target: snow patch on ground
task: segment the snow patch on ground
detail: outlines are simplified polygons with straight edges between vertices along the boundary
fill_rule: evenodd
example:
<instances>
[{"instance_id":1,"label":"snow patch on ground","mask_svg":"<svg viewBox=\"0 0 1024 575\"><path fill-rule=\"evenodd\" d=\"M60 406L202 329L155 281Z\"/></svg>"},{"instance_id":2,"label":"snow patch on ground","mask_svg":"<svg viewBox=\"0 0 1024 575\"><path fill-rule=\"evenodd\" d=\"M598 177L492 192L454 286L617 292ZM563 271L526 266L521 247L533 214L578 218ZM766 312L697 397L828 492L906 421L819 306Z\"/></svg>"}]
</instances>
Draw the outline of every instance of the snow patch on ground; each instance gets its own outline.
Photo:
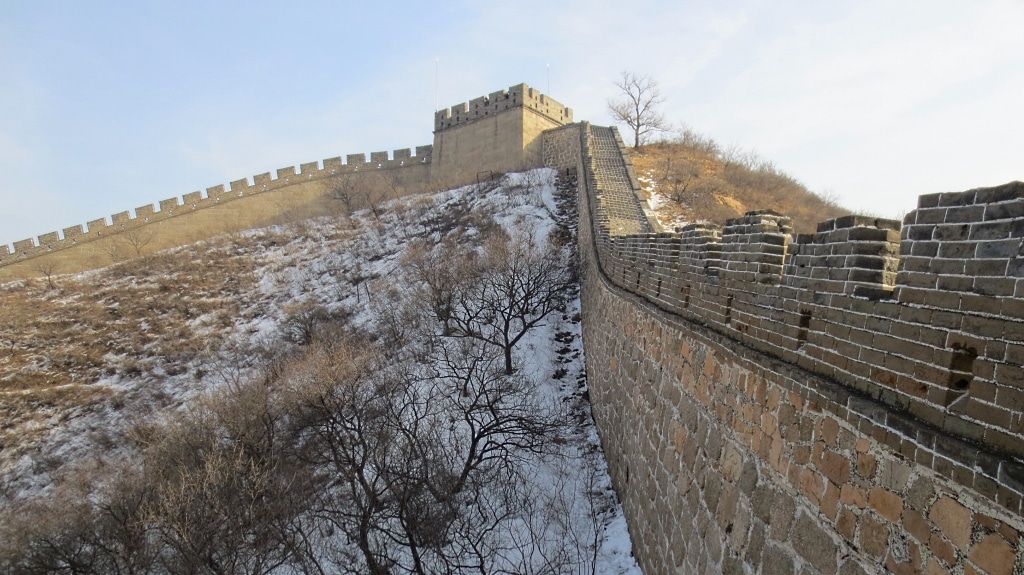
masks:
<instances>
[{"instance_id":1,"label":"snow patch on ground","mask_svg":"<svg viewBox=\"0 0 1024 575\"><path fill-rule=\"evenodd\" d=\"M636 177L646 195L646 200L651 210L655 215L660 225L667 230L673 230L687 225L692 222L678 213L679 208L687 209L686 205L675 202L661 191L656 180L649 173ZM675 210L669 209L669 207L676 208Z\"/></svg>"},{"instance_id":2,"label":"snow patch on ground","mask_svg":"<svg viewBox=\"0 0 1024 575\"><path fill-rule=\"evenodd\" d=\"M353 311L357 321L367 321L370 304L379 303L389 287L410 280L397 275L403 255L413 240L437 241L451 231L453 214L480 218L480 225L499 225L511 235L531 233L537 242L543 242L557 225L555 171L547 169L509 175L494 189L469 186L433 195L398 199L381 209L379 218L365 210L348 217L327 218L239 233L231 241L213 240L174 250L194 253L195 267L186 273L203 274L203 250L235 250L251 267L255 288L238 302L240 310L232 325L220 325L213 311L191 319L193 332L208 342L209 353L200 354L170 374L152 370L138 375L111 375L87 383L88 389L103 391L110 398L66 411L55 410L47 419L27 424L46 428L39 441L23 449L12 460L0 445L0 503L45 494L55 478L89 458L126 452L124 436L133 424L167 410L182 409L194 398L219 385L247 375L246 368L220 361L223 356L263 345L290 345L282 340L282 327L293 310L303 306L322 306L332 312ZM639 575L622 510L614 492L587 402L578 292L563 314L555 314L527 336L516 349L516 358L549 401L569 405L577 424L559 465L538 462L537 476L545 489L562 489L571 505L575 533L583 539L596 536L594 573ZM110 279L103 270L82 273L81 279L91 282L150 281L154 278ZM650 189L653 209L665 201L649 178L640 178ZM479 235L481 230L471 226L462 232L467 240ZM111 354L111 362L131 359Z\"/></svg>"}]
</instances>

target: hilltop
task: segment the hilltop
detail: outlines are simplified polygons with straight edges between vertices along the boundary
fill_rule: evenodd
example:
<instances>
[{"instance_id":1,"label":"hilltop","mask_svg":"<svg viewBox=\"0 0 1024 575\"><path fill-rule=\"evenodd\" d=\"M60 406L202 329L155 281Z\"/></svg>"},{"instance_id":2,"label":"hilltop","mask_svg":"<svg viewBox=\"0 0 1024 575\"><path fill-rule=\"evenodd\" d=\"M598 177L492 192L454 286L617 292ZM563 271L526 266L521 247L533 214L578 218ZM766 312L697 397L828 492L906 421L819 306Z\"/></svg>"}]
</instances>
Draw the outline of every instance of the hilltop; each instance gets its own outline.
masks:
<instances>
[{"instance_id":1,"label":"hilltop","mask_svg":"<svg viewBox=\"0 0 1024 575\"><path fill-rule=\"evenodd\" d=\"M813 193L797 180L778 169L774 164L751 153L744 153L734 149L724 150L713 140L686 130L678 139L650 144L633 151L632 159L642 186L662 225L668 229L703 220L722 225L727 219L740 217L750 210L770 209L792 219L795 233L814 233L819 222L850 214L832 199Z\"/></svg>"}]
</instances>

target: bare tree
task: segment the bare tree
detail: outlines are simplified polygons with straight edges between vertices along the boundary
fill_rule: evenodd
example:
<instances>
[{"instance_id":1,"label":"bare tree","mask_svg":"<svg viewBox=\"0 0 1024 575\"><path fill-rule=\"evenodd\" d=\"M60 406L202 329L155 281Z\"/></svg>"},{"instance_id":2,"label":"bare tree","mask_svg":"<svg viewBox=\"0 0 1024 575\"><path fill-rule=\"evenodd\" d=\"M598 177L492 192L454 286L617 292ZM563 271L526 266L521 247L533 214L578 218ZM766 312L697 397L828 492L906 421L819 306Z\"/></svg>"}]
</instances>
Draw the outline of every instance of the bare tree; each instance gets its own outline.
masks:
<instances>
[{"instance_id":1,"label":"bare tree","mask_svg":"<svg viewBox=\"0 0 1024 575\"><path fill-rule=\"evenodd\" d=\"M121 236L126 244L131 247L137 257L141 256L144 249L152 242L156 235L153 229L148 227L138 227L125 231Z\"/></svg>"},{"instance_id":2,"label":"bare tree","mask_svg":"<svg viewBox=\"0 0 1024 575\"><path fill-rule=\"evenodd\" d=\"M117 263L133 257L140 257L147 246L151 244L157 235L153 229L144 226L130 229L119 234L108 236L102 247L103 251L110 257L113 263Z\"/></svg>"},{"instance_id":3,"label":"bare tree","mask_svg":"<svg viewBox=\"0 0 1024 575\"><path fill-rule=\"evenodd\" d=\"M664 187L665 194L678 203L685 203L687 194L700 178L702 171L701 165L693 161L685 160L673 162L673 157L667 154L660 185Z\"/></svg>"},{"instance_id":4,"label":"bare tree","mask_svg":"<svg viewBox=\"0 0 1024 575\"><path fill-rule=\"evenodd\" d=\"M364 206L365 202L365 185L361 179L361 175L357 173L350 174L346 173L334 177L329 185L329 192L332 199L340 201L345 209L347 214L350 214Z\"/></svg>"},{"instance_id":5,"label":"bare tree","mask_svg":"<svg viewBox=\"0 0 1024 575\"><path fill-rule=\"evenodd\" d=\"M568 252L560 246L537 243L532 229L525 229L512 238L503 232L495 232L485 243L482 255L470 249L453 249L428 260L417 273L427 289L423 301L430 306L445 335L474 338L496 346L503 351L506 374L514 373L512 350L531 330L540 325L552 313L563 308L568 297L569 287L576 279Z\"/></svg>"},{"instance_id":6,"label":"bare tree","mask_svg":"<svg viewBox=\"0 0 1024 575\"><path fill-rule=\"evenodd\" d=\"M634 135L634 148L638 148L648 133L655 131L665 131L671 128L657 108L664 101L657 83L650 77L623 71L620 79L614 84L620 91L619 97L607 101L608 109L615 122L627 124Z\"/></svg>"},{"instance_id":7,"label":"bare tree","mask_svg":"<svg viewBox=\"0 0 1024 575\"><path fill-rule=\"evenodd\" d=\"M363 172L355 172L342 174L335 177L330 185L330 197L341 202L348 214L361 209L369 209L377 221L381 214L381 204L390 197L398 196L402 187L399 170L391 170L381 170L370 174Z\"/></svg>"},{"instance_id":8,"label":"bare tree","mask_svg":"<svg viewBox=\"0 0 1024 575\"><path fill-rule=\"evenodd\" d=\"M112 263L117 263L126 260L125 245L117 235L107 236L106 241L101 241L102 249L110 258Z\"/></svg>"},{"instance_id":9,"label":"bare tree","mask_svg":"<svg viewBox=\"0 0 1024 575\"><path fill-rule=\"evenodd\" d=\"M44 258L37 259L33 266L36 271L46 278L49 289L56 289L56 286L53 280L53 278L60 266L60 262L54 259L43 257Z\"/></svg>"}]
</instances>

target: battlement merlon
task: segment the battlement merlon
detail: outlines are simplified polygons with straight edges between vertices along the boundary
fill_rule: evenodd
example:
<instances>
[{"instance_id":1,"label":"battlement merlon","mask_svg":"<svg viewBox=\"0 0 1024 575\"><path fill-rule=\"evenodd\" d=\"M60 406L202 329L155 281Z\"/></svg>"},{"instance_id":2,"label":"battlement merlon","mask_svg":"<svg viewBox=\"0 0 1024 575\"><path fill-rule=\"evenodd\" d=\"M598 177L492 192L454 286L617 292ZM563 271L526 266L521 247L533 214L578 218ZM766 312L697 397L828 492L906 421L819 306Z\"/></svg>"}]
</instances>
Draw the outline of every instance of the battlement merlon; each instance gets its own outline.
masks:
<instances>
[{"instance_id":1,"label":"battlement merlon","mask_svg":"<svg viewBox=\"0 0 1024 575\"><path fill-rule=\"evenodd\" d=\"M199 191L160 201L158 210L153 204L138 207L133 212L125 211L112 215L109 223L106 217L88 221L85 230L81 224L63 229L63 238L56 232L44 233L38 240L31 238L14 242L12 249L10 244L1 244L0 256L12 256L25 257L39 255L39 250L50 251L70 247L79 243L79 239L94 239L108 233L117 233L127 228L217 204L222 200L298 184L314 178L326 178L342 173L358 171L361 166L368 165L366 154L348 154L347 161L344 165L340 156L325 159L320 162L309 162L276 170L276 179L269 171L252 177L252 185L247 177L231 181L227 187L223 184L207 188L205 196ZM428 144L413 148L397 149L390 153L384 151L371 153L371 157L377 168L390 169L430 163L434 145ZM2 260L0 266L7 265L8 261Z\"/></svg>"},{"instance_id":2,"label":"battlement merlon","mask_svg":"<svg viewBox=\"0 0 1024 575\"><path fill-rule=\"evenodd\" d=\"M435 132L467 124L480 119L518 108L530 109L560 124L569 124L573 122L571 109L525 84L519 84L508 89L470 100L435 112Z\"/></svg>"}]
</instances>

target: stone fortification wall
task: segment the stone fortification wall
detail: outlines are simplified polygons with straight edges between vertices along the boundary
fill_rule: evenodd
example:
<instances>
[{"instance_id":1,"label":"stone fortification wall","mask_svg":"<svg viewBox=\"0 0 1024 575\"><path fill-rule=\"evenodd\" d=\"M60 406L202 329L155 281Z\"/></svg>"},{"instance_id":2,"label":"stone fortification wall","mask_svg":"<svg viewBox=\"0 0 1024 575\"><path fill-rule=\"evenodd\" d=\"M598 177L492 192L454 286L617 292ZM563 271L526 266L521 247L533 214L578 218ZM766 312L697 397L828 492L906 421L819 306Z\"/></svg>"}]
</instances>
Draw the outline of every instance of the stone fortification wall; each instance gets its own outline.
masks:
<instances>
[{"instance_id":1,"label":"stone fortification wall","mask_svg":"<svg viewBox=\"0 0 1024 575\"><path fill-rule=\"evenodd\" d=\"M472 183L491 174L542 166L544 131L572 122L572 110L524 84L520 84L505 91L497 92L436 112L433 152L433 179L440 185L451 187Z\"/></svg>"},{"instance_id":2,"label":"stone fortification wall","mask_svg":"<svg viewBox=\"0 0 1024 575\"><path fill-rule=\"evenodd\" d=\"M277 170L276 177L266 173L189 194L89 222L14 243L12 247L0 243L0 281L46 275L84 271L147 252L190 243L224 233L336 212L338 203L327 201L332 183L341 178L361 180L361 186L384 185L389 197L422 190L456 187L498 174L542 165L544 131L572 122L572 110L524 84L435 113L435 144L409 149L371 153L368 161L365 154L349 154L344 161L338 157ZM378 177L395 171L401 176ZM374 179L388 180L382 184Z\"/></svg>"},{"instance_id":3,"label":"stone fortification wall","mask_svg":"<svg viewBox=\"0 0 1024 575\"><path fill-rule=\"evenodd\" d=\"M535 114L545 117L557 125L573 123L572 110L551 98L524 84L519 84L508 89L496 92L435 112L434 131L441 131L451 128L466 125L473 122L519 108L524 108Z\"/></svg>"},{"instance_id":4,"label":"stone fortification wall","mask_svg":"<svg viewBox=\"0 0 1024 575\"><path fill-rule=\"evenodd\" d=\"M625 507L638 558L647 573L975 573L1023 573L1021 499L1024 492L1020 390L1024 316L1016 262L1024 219L1024 185L922 197L918 209L900 222L854 217L825 222L816 234L791 238L788 219L772 212L752 212L720 229L698 224L677 233L649 234L631 204L637 200L624 162L617 165L603 151L619 146L613 134L582 126L580 239L584 265L583 319L588 375L595 414L615 483ZM638 231L614 226L632 211Z\"/></svg>"},{"instance_id":5,"label":"stone fortification wall","mask_svg":"<svg viewBox=\"0 0 1024 575\"><path fill-rule=\"evenodd\" d=\"M589 129L589 123L583 122L579 124L570 124L557 128L550 129L544 133L542 140L543 166L561 170L581 168L583 142L581 138Z\"/></svg>"},{"instance_id":6,"label":"stone fortification wall","mask_svg":"<svg viewBox=\"0 0 1024 575\"><path fill-rule=\"evenodd\" d=\"M148 252L202 240L223 233L254 228L289 220L327 214L338 209L327 198L332 184L343 178L360 180L364 185L379 185L382 174L397 174L389 178L390 195L423 191L430 183L431 145L409 149L377 152L347 155L343 164L341 156L280 169L272 176L269 172L231 182L227 187L221 185L137 208L132 213L127 211L64 229L62 234L51 232L38 237L15 242L12 251L7 244L0 244L0 281L39 276L43 268L55 273L77 272L110 264L119 249L125 257L133 255L136 247Z\"/></svg>"}]
</instances>

